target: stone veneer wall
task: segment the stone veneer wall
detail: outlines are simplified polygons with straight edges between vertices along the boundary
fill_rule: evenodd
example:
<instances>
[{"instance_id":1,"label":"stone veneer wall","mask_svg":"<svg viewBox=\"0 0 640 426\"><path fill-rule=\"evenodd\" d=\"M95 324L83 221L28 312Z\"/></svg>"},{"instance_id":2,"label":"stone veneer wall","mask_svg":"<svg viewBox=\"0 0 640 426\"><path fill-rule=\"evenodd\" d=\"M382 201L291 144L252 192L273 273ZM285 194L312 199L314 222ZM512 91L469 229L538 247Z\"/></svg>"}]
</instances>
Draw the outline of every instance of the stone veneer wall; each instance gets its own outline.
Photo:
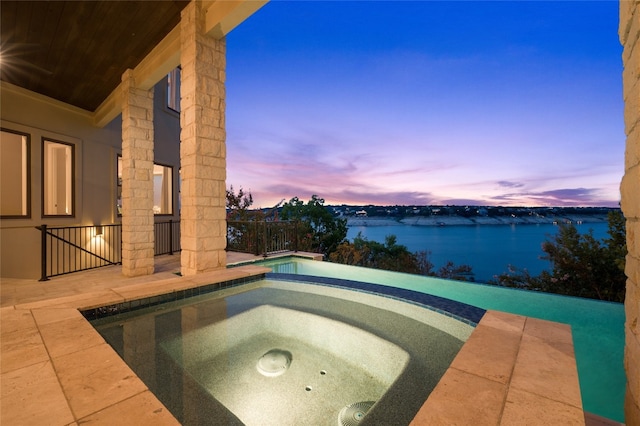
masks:
<instances>
[{"instance_id":1,"label":"stone veneer wall","mask_svg":"<svg viewBox=\"0 0 640 426\"><path fill-rule=\"evenodd\" d=\"M182 11L181 30L181 140L180 147L182 184L181 189L181 273L186 276L226 266L226 185L225 85L226 47L224 39L217 39L205 33L205 15L202 9L202 2L192 2Z\"/></svg>"},{"instance_id":2,"label":"stone veneer wall","mask_svg":"<svg viewBox=\"0 0 640 426\"><path fill-rule=\"evenodd\" d=\"M626 264L627 285L625 307L626 320L625 329L626 338L625 351L625 367L627 378L627 385L625 403L625 422L629 425L640 425L640 326L638 318L640 314L640 39L640 0L620 0L620 19L619 36L624 47L623 54L623 86L625 130L627 137L625 159L625 172L621 185L621 206L626 219L627 244L628 252Z\"/></svg>"},{"instance_id":3,"label":"stone veneer wall","mask_svg":"<svg viewBox=\"0 0 640 426\"><path fill-rule=\"evenodd\" d=\"M153 90L144 90L136 87L132 70L127 70L122 77L122 91L123 95L122 116L122 201L123 205L122 220L122 271L125 276L136 276L153 274L154 268L153 162L154 158L153 95Z\"/></svg>"}]
</instances>

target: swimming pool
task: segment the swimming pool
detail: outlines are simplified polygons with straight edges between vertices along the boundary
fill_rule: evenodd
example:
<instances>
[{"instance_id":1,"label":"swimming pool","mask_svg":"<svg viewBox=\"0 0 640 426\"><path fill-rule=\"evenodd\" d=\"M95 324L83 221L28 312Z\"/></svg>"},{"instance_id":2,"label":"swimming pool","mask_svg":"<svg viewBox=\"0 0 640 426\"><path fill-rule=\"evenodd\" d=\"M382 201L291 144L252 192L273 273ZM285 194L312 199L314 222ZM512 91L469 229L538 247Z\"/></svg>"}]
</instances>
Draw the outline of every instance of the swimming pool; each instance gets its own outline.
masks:
<instances>
[{"instance_id":1,"label":"swimming pool","mask_svg":"<svg viewBox=\"0 0 640 426\"><path fill-rule=\"evenodd\" d=\"M324 262L314 261L293 257L266 261L259 264L272 268L274 272L354 280L416 291L442 297L485 309L495 310L563 323L571 325L584 410L608 418L622 422L624 418L623 408L626 379L623 364L624 338L624 304L606 302L478 284L467 283Z\"/></svg>"},{"instance_id":2,"label":"swimming pool","mask_svg":"<svg viewBox=\"0 0 640 426\"><path fill-rule=\"evenodd\" d=\"M300 423L317 425L356 424L409 424L473 330L473 322L483 315L484 310L431 297L432 307L423 306L425 294L405 292L406 299L385 287L335 280L319 285L312 280L292 281L292 276L274 276L206 294L94 320L92 324L182 424L220 424L275 425Z\"/></svg>"}]
</instances>

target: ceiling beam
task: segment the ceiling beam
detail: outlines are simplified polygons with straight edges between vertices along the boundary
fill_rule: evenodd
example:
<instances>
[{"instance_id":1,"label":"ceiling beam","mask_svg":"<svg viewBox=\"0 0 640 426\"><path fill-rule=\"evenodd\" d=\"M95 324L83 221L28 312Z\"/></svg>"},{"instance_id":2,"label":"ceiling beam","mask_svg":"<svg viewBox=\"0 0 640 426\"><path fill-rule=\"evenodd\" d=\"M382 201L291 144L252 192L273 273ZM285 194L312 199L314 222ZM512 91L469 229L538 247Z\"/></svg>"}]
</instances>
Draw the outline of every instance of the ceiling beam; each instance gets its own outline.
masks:
<instances>
[{"instance_id":1,"label":"ceiling beam","mask_svg":"<svg viewBox=\"0 0 640 426\"><path fill-rule=\"evenodd\" d=\"M133 70L134 78L138 87L145 90L149 90L159 81L173 69L179 65L180 51L180 25L177 25ZM121 113L122 94L120 85L117 87L94 112L94 125L98 127L103 127L111 121Z\"/></svg>"},{"instance_id":2,"label":"ceiling beam","mask_svg":"<svg viewBox=\"0 0 640 426\"><path fill-rule=\"evenodd\" d=\"M12 94L21 98L29 99L30 102L35 102L47 105L47 106L70 113L75 114L85 120L90 121L92 117L92 113L86 110L47 96L21 87L2 80L0 83L0 93L8 95Z\"/></svg>"},{"instance_id":3,"label":"ceiling beam","mask_svg":"<svg viewBox=\"0 0 640 426\"><path fill-rule=\"evenodd\" d=\"M213 2L206 7L206 17L205 32L218 39L224 38L227 34L268 2L268 0L230 0L222 1L218 0Z\"/></svg>"}]
</instances>

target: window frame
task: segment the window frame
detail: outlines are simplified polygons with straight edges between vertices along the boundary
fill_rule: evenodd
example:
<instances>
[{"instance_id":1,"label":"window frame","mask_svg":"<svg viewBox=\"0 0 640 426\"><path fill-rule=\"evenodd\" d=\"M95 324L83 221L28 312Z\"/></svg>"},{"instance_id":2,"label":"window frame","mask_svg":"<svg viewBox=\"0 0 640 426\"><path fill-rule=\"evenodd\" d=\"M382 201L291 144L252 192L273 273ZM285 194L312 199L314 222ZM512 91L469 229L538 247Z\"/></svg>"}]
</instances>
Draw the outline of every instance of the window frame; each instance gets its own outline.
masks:
<instances>
[{"instance_id":1,"label":"window frame","mask_svg":"<svg viewBox=\"0 0 640 426\"><path fill-rule=\"evenodd\" d=\"M69 142L43 136L42 135L41 142L41 192L42 214L42 218L75 218L76 214L76 144ZM71 187L70 191L71 203L70 201L71 210L71 214L47 214L46 198L45 196L47 188L46 187L46 178L47 158L45 146L47 142L68 146L71 148L71 172L70 181Z\"/></svg>"},{"instance_id":2,"label":"window frame","mask_svg":"<svg viewBox=\"0 0 640 426\"><path fill-rule=\"evenodd\" d=\"M168 110L179 115L181 111L180 105L181 101L181 67L179 66L171 70L167 75L167 82L165 86L166 90L166 94L165 105Z\"/></svg>"},{"instance_id":3,"label":"window frame","mask_svg":"<svg viewBox=\"0 0 640 426\"><path fill-rule=\"evenodd\" d=\"M160 163L154 161L154 167L159 166L164 167L169 169L171 173L170 181L167 187L168 187L170 191L169 197L169 202L168 204L170 208L170 213L155 213L154 211L154 216L173 216L175 208L174 203L174 196L173 198L174 190L173 186L174 176L174 166L164 164ZM155 200L155 189L154 191L154 202ZM155 180L154 182L154 190L155 188ZM155 173L154 176L155 179Z\"/></svg>"},{"instance_id":4,"label":"window frame","mask_svg":"<svg viewBox=\"0 0 640 426\"><path fill-rule=\"evenodd\" d=\"M154 217L159 216L174 216L175 212L174 192L174 174L175 167L171 165L161 163L153 161L154 168L157 166L168 168L171 172L171 177L168 186L170 191L169 198L170 213L153 213ZM118 200L121 199L122 191L121 164L122 154L118 153L116 156L116 174L115 172L116 180L116 217L122 217L122 213L121 210L122 206L118 204ZM154 183L154 202L155 200L155 181Z\"/></svg>"},{"instance_id":5,"label":"window frame","mask_svg":"<svg viewBox=\"0 0 640 426\"><path fill-rule=\"evenodd\" d=\"M0 219L31 219L32 210L31 195L31 134L3 127L0 127L0 132L5 132L21 136L25 138L25 152L26 150L25 168L24 172L26 176L26 182L21 182L25 190L23 194L26 198L26 213L19 215L4 215L0 214Z\"/></svg>"}]
</instances>

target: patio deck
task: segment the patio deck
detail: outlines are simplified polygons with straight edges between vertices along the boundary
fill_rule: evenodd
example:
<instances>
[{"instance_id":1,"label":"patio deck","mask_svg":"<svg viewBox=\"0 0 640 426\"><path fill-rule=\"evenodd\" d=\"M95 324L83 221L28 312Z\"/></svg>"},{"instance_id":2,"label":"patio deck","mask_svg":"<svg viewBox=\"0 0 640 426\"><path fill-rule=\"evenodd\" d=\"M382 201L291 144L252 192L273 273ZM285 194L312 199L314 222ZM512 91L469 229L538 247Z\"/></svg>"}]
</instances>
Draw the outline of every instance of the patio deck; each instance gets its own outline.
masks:
<instances>
[{"instance_id":1,"label":"patio deck","mask_svg":"<svg viewBox=\"0 0 640 426\"><path fill-rule=\"evenodd\" d=\"M119 265L57 277L45 282L30 280L2 279L1 291L1 377L0 424L35 424L66 425L83 423L112 424L115 418L129 424L177 425L175 419L84 318L78 310L264 273L266 268L250 264L190 277L178 277L180 255L157 257L154 275L131 278L123 277ZM602 425L615 423L583 413L570 326L498 312L489 311L469 338L445 375L411 424L510 425L517 424ZM228 264L251 262L262 257L228 252Z\"/></svg>"},{"instance_id":2,"label":"patio deck","mask_svg":"<svg viewBox=\"0 0 640 426\"><path fill-rule=\"evenodd\" d=\"M2 278L0 289L0 307L10 306L33 302L89 293L118 287L155 282L176 278L176 273L180 271L180 253L173 255L164 255L155 257L155 273L151 275L128 278L123 276L119 265L105 267L54 277L44 282L33 280ZM248 262L263 260L264 257L245 253L227 252L227 265L233 265ZM291 254L287 253L269 257L273 258Z\"/></svg>"}]
</instances>

